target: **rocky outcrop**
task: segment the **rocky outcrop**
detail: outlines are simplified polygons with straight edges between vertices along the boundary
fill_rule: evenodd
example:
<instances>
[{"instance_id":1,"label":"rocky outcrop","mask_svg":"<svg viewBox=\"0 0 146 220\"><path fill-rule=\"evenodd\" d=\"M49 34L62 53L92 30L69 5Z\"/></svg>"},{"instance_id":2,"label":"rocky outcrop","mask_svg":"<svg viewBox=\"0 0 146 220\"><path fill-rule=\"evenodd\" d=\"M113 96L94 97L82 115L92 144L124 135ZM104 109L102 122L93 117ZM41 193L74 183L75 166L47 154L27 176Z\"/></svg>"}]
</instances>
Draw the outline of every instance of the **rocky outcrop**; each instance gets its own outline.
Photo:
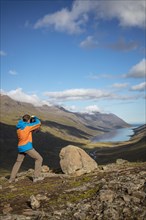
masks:
<instances>
[{"instance_id":1,"label":"rocky outcrop","mask_svg":"<svg viewBox=\"0 0 146 220\"><path fill-rule=\"evenodd\" d=\"M82 149L78 147L72 145L68 145L67 147L62 148L62 149L59 155L60 157L60 164L62 171L66 174L81 175L87 173L89 173L94 170L98 167L96 162Z\"/></svg>"},{"instance_id":2,"label":"rocky outcrop","mask_svg":"<svg viewBox=\"0 0 146 220\"><path fill-rule=\"evenodd\" d=\"M146 163L131 163L120 159L115 163L104 166L100 166L99 169L81 176L74 176L57 173L51 173L51 170L44 173L46 176L45 180L39 183L34 183L29 179L30 171L22 174L18 178L18 182L13 184L9 184L6 178L0 178L1 189L0 194L0 220L34 220L38 219L45 220L107 220L146 220Z\"/></svg>"}]
</instances>

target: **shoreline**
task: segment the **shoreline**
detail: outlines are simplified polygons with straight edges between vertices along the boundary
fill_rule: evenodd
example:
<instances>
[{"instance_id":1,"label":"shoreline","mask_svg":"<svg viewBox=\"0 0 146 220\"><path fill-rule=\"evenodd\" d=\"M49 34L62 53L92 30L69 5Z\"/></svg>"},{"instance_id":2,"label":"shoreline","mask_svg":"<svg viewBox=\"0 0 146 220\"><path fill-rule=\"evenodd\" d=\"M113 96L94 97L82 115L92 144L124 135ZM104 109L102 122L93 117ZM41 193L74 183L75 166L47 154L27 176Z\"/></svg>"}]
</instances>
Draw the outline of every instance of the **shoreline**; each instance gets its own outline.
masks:
<instances>
[{"instance_id":1,"label":"shoreline","mask_svg":"<svg viewBox=\"0 0 146 220\"><path fill-rule=\"evenodd\" d=\"M141 128L142 126L142 129L144 125L140 124L136 124L138 125L131 125L131 127L125 128L121 128L112 130L108 132L103 133L105 134L94 136L95 137L91 138L91 142L96 143L113 143L130 141L133 136L135 135L137 130L139 131ZM127 135L126 133L123 132L129 132L131 132ZM129 134L131 133L132 132L132 134ZM122 131L123 133L122 135ZM123 137L121 136L123 135ZM121 137L121 141L120 139Z\"/></svg>"}]
</instances>

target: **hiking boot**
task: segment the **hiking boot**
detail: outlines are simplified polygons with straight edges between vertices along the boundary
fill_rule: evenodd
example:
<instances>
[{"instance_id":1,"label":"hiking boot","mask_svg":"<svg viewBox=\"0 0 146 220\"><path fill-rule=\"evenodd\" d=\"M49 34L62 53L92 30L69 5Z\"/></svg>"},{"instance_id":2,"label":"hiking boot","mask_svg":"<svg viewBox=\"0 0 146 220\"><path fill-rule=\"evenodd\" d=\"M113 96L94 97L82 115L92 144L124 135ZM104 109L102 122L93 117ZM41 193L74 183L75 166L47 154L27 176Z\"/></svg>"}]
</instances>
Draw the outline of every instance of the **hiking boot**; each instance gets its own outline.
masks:
<instances>
[{"instance_id":1,"label":"hiking boot","mask_svg":"<svg viewBox=\"0 0 146 220\"><path fill-rule=\"evenodd\" d=\"M17 182L19 180L17 179L9 179L8 181L10 184L13 183Z\"/></svg>"},{"instance_id":2,"label":"hiking boot","mask_svg":"<svg viewBox=\"0 0 146 220\"><path fill-rule=\"evenodd\" d=\"M34 177L33 180L34 183L44 180L44 177L42 176L38 177Z\"/></svg>"}]
</instances>

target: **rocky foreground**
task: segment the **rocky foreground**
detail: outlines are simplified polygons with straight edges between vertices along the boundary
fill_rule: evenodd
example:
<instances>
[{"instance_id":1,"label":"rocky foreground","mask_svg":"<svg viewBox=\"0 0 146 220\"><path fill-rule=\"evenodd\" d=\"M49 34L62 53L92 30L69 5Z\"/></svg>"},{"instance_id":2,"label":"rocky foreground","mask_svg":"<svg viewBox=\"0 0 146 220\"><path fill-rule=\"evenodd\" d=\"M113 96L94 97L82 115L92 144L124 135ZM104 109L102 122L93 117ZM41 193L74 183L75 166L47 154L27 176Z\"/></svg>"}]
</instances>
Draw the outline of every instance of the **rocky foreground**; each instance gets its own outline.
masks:
<instances>
[{"instance_id":1,"label":"rocky foreground","mask_svg":"<svg viewBox=\"0 0 146 220\"><path fill-rule=\"evenodd\" d=\"M18 182L11 184L8 183L8 177L2 177L0 180L0 220L28 220L32 219L51 220L55 220L59 219L64 220L131 220L146 220L146 162L142 163L130 163L121 159L120 159L115 163L104 166L100 166L92 172L78 176L64 174L58 171L54 172L45 166L44 166L42 171L45 177L43 181L37 183L33 183L31 178L34 170L30 170L20 173L18 177Z\"/></svg>"}]
</instances>

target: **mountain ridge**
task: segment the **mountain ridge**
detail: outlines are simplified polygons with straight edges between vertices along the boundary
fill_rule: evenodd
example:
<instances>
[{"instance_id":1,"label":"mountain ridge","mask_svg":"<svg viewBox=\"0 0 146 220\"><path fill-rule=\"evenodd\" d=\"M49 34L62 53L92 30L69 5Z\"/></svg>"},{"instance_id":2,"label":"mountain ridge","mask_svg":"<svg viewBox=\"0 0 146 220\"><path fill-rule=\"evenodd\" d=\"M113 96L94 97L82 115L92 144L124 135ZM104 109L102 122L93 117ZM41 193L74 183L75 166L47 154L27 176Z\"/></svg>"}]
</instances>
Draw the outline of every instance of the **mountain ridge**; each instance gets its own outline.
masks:
<instances>
[{"instance_id":1,"label":"mountain ridge","mask_svg":"<svg viewBox=\"0 0 146 220\"><path fill-rule=\"evenodd\" d=\"M56 107L50 107L46 106L38 107L37 108L32 105L27 103L23 103L13 100L6 96L1 96L0 129L1 127L0 144L0 164L1 170L4 169L10 170L14 162L15 158L17 154L17 146L16 125L17 121L21 118L22 115L27 113L31 115L35 114L41 119L42 123L41 130L37 133L33 133L33 140L35 149L41 154L44 159L44 164L49 164L50 167L59 167L59 153L62 148L70 144L75 145L84 149L89 153L94 151L94 153L96 148L97 153L100 153L101 157L97 158L97 162L103 163L107 163L118 157L123 147L125 153L124 154L125 159L129 159L131 154L132 148L133 146L134 151L133 151L136 156L132 156L130 160L140 160L145 161L144 154L145 150L144 145L144 138L145 134L140 131L140 134L132 141L125 142L121 143L92 143L91 138L113 129L112 124L109 124L104 127L96 123L95 117L102 117L98 112L97 115L77 115L69 112L65 112ZM27 169L33 166L33 161L29 158L23 163L23 169ZM111 148L110 153L110 157L108 154L108 148ZM117 121L122 120L114 116ZM123 126L129 126L126 122ZM117 122L114 126L117 128ZM121 149L119 152L119 145ZM142 139L142 143L140 142Z\"/></svg>"},{"instance_id":2,"label":"mountain ridge","mask_svg":"<svg viewBox=\"0 0 146 220\"><path fill-rule=\"evenodd\" d=\"M86 144L90 141L92 137L100 135L113 129L121 128L131 126L125 122L114 114L110 114L94 113L95 114L76 113L70 112L59 106L49 106L45 105L37 107L29 103L22 102L16 101L5 95L1 95L0 98L1 99L0 104L1 102L0 122L4 124L11 125L16 125L17 121L25 114L35 115L40 119L42 123L41 130L43 132L47 132L58 138L68 141L77 142L84 144Z\"/></svg>"},{"instance_id":3,"label":"mountain ridge","mask_svg":"<svg viewBox=\"0 0 146 220\"><path fill-rule=\"evenodd\" d=\"M1 122L6 122L6 117L9 117L6 114L7 111L11 117L13 116L14 118L18 117L17 119L24 114L28 113L29 114L33 114L35 113L39 115L42 120L51 119L55 120L56 119L60 122L61 122L65 123L68 118L73 125L74 121L77 125L79 120L80 124L87 125L91 125L92 122L93 126L93 127L98 129L98 125L100 127L102 126L106 128L106 127L110 129L117 128L117 126L122 128L123 127L127 127L130 125L121 119L117 116L113 114L109 114L101 113L98 112L93 114L84 113L80 113L76 112L74 113L67 110L62 107L58 106L50 106L44 105L40 107L39 106L37 107L32 104L13 100L9 96L3 95L0 96L1 106ZM64 119L64 121L62 120L60 119Z\"/></svg>"}]
</instances>

